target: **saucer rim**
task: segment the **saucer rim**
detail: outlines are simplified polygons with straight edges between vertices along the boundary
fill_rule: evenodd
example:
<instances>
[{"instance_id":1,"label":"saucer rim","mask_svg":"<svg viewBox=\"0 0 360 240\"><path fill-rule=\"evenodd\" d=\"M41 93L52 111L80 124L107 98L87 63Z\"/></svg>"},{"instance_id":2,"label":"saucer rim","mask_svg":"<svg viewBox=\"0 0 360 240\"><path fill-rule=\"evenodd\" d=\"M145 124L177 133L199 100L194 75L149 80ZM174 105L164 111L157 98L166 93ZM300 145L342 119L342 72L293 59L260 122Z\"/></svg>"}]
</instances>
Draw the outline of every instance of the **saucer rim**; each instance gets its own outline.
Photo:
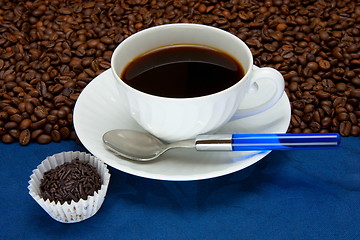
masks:
<instances>
[{"instance_id":1,"label":"saucer rim","mask_svg":"<svg viewBox=\"0 0 360 240\"><path fill-rule=\"evenodd\" d=\"M96 148L91 146L85 138L80 131L79 135L79 128L77 123L79 120L78 113L81 106L82 101L88 96L87 92L91 90L97 84L103 79L103 81L111 81L107 78L103 77L107 75L113 76L110 68L99 75L90 82L83 90L79 97L74 109L73 117L74 127L79 139L86 149L94 155L112 167L123 172L133 175L150 179L173 181L187 181L208 179L222 176L239 171L248 167L259 161L269 154L272 151L266 151L262 152L256 151L248 152L250 153L246 156L250 156L246 159L246 164L241 164L237 165L229 164L229 167L218 170L214 170L209 172L190 174L191 175L166 175L157 173L147 172L142 170L131 168L131 166L121 165L121 161L129 161L114 155L114 158L118 158L119 160L108 159L98 148L105 148L104 144ZM287 125L286 128L288 128L290 121L291 112L290 103L288 98L285 92L279 101L287 101L280 106L285 106L288 108L283 112L288 113ZM287 131L285 130L284 131L280 131L277 133L283 133ZM115 161L118 164L111 164ZM144 164L138 162L135 164ZM153 164L151 163L144 163L147 164ZM166 159L161 160L165 161Z\"/></svg>"}]
</instances>

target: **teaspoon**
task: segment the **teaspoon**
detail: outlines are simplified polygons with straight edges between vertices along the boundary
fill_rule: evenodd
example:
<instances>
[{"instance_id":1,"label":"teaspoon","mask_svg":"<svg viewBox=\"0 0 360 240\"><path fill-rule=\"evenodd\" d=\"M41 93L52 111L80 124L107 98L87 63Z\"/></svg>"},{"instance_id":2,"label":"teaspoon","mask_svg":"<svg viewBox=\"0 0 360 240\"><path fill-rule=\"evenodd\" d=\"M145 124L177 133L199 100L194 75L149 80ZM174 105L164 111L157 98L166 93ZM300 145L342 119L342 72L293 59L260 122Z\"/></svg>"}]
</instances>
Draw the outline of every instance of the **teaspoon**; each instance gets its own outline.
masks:
<instances>
[{"instance_id":1,"label":"teaspoon","mask_svg":"<svg viewBox=\"0 0 360 240\"><path fill-rule=\"evenodd\" d=\"M194 139L187 140L166 144L151 134L139 131L123 129L116 129L106 132L103 136L103 141L108 148L119 155L128 159L140 161L149 161L155 159L168 150L175 148L194 148L199 151L246 151L269 150L284 150L309 149L338 148L340 143L340 135L336 133L284 134L226 134L204 135L199 135Z\"/></svg>"}]
</instances>

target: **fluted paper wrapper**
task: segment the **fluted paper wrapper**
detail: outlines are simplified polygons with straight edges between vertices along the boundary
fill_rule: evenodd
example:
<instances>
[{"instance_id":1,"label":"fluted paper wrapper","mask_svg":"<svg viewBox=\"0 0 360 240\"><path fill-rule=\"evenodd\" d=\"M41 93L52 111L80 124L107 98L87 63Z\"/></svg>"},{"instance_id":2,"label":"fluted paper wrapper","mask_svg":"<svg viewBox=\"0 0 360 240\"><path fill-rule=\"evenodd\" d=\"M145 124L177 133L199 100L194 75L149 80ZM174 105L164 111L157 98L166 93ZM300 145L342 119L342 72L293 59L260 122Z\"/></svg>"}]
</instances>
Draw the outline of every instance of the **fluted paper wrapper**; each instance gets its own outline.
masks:
<instances>
[{"instance_id":1,"label":"fluted paper wrapper","mask_svg":"<svg viewBox=\"0 0 360 240\"><path fill-rule=\"evenodd\" d=\"M105 163L88 153L76 151L77 152L64 152L48 157L34 170L30 178L28 189L29 189L29 193L40 206L54 219L63 223L74 223L82 221L91 217L99 210L105 198L110 179L110 173ZM44 201L40 194L40 186L43 175L47 171L65 163L66 162L70 162L77 158L82 161L88 162L91 165L96 168L101 178L101 188L91 196L88 196L86 200L82 199L77 202L73 201L70 204L66 202L62 204L58 202L48 200Z\"/></svg>"}]
</instances>

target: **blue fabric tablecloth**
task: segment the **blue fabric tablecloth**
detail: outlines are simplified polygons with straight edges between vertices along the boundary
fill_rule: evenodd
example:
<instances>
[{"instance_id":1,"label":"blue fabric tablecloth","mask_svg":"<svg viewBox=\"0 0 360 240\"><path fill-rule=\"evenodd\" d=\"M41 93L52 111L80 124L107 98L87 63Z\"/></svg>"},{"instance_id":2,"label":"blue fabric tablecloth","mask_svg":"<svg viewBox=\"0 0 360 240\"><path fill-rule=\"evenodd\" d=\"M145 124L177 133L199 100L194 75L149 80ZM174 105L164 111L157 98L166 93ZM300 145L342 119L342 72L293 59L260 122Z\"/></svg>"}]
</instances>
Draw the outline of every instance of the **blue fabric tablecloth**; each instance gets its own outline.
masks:
<instances>
[{"instance_id":1,"label":"blue fabric tablecloth","mask_svg":"<svg viewBox=\"0 0 360 240\"><path fill-rule=\"evenodd\" d=\"M342 144L340 150L319 150L275 151L256 164L239 172L216 178L206 180L185 182L173 182L152 180L126 174L110 167L110 171L112 175L107 196L102 207L96 215L89 219L75 224L62 224L49 217L27 192L28 181L33 169L47 156L64 151L75 150L86 151L74 141L67 141L45 145L31 144L23 148L16 144L6 145L0 143L0 239L220 239L360 239L360 138L342 138Z\"/></svg>"}]
</instances>

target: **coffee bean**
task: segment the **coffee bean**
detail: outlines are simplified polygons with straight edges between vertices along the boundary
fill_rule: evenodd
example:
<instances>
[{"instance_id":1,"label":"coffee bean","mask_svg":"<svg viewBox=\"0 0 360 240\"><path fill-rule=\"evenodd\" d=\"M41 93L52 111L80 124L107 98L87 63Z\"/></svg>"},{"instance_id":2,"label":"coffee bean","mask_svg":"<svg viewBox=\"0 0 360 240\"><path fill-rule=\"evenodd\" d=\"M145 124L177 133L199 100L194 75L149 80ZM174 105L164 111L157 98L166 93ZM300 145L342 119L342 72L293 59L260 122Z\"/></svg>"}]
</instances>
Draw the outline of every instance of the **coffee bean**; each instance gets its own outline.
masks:
<instances>
[{"instance_id":1,"label":"coffee bean","mask_svg":"<svg viewBox=\"0 0 360 240\"><path fill-rule=\"evenodd\" d=\"M345 107L347 99L343 97L336 97L333 101L332 105L336 108L338 109L340 107Z\"/></svg>"},{"instance_id":2,"label":"coffee bean","mask_svg":"<svg viewBox=\"0 0 360 240\"><path fill-rule=\"evenodd\" d=\"M329 128L331 125L332 121L331 117L326 116L321 119L321 124L323 128Z\"/></svg>"},{"instance_id":3,"label":"coffee bean","mask_svg":"<svg viewBox=\"0 0 360 240\"><path fill-rule=\"evenodd\" d=\"M7 112L3 111L1 112L0 113L0 119L4 119L4 120L8 119L9 114Z\"/></svg>"},{"instance_id":4,"label":"coffee bean","mask_svg":"<svg viewBox=\"0 0 360 240\"><path fill-rule=\"evenodd\" d=\"M360 78L358 77L354 77L351 81L351 83L358 87L360 86Z\"/></svg>"},{"instance_id":5,"label":"coffee bean","mask_svg":"<svg viewBox=\"0 0 360 240\"><path fill-rule=\"evenodd\" d=\"M300 110L296 109L293 109L292 112L293 114L299 116L301 119L304 115L304 112Z\"/></svg>"},{"instance_id":6,"label":"coffee bean","mask_svg":"<svg viewBox=\"0 0 360 240\"><path fill-rule=\"evenodd\" d=\"M353 125L356 125L360 122L357 118L356 114L352 112L349 113L349 118Z\"/></svg>"},{"instance_id":7,"label":"coffee bean","mask_svg":"<svg viewBox=\"0 0 360 240\"><path fill-rule=\"evenodd\" d=\"M308 82L303 83L301 85L301 89L304 90L309 90L313 89L313 84Z\"/></svg>"},{"instance_id":8,"label":"coffee bean","mask_svg":"<svg viewBox=\"0 0 360 240\"><path fill-rule=\"evenodd\" d=\"M45 131L42 129L39 129L31 131L31 140L34 141Z\"/></svg>"},{"instance_id":9,"label":"coffee bean","mask_svg":"<svg viewBox=\"0 0 360 240\"><path fill-rule=\"evenodd\" d=\"M100 38L100 41L104 43L109 45L113 43L113 39L107 36L104 36Z\"/></svg>"},{"instance_id":10,"label":"coffee bean","mask_svg":"<svg viewBox=\"0 0 360 240\"><path fill-rule=\"evenodd\" d=\"M295 100L292 104L294 108L299 109L300 109L300 110L304 108L305 104L304 101L298 100L296 102Z\"/></svg>"},{"instance_id":11,"label":"coffee bean","mask_svg":"<svg viewBox=\"0 0 360 240\"><path fill-rule=\"evenodd\" d=\"M313 72L317 72L319 69L319 64L315 62L308 62L307 65L307 67L313 71Z\"/></svg>"},{"instance_id":12,"label":"coffee bean","mask_svg":"<svg viewBox=\"0 0 360 240\"><path fill-rule=\"evenodd\" d=\"M314 121L309 124L311 131L316 133L320 131L321 127L320 123Z\"/></svg>"},{"instance_id":13,"label":"coffee bean","mask_svg":"<svg viewBox=\"0 0 360 240\"><path fill-rule=\"evenodd\" d=\"M359 136L360 134L360 127L359 126L355 126L353 125L351 129L350 134L352 136Z\"/></svg>"},{"instance_id":14,"label":"coffee bean","mask_svg":"<svg viewBox=\"0 0 360 240\"><path fill-rule=\"evenodd\" d=\"M60 134L62 139L67 139L70 135L70 131L68 127L63 127L59 129Z\"/></svg>"},{"instance_id":15,"label":"coffee bean","mask_svg":"<svg viewBox=\"0 0 360 240\"><path fill-rule=\"evenodd\" d=\"M58 120L58 117L55 115L50 114L49 116L48 114L46 118L48 123L52 124L56 124Z\"/></svg>"},{"instance_id":16,"label":"coffee bean","mask_svg":"<svg viewBox=\"0 0 360 240\"><path fill-rule=\"evenodd\" d=\"M310 128L304 128L302 132L305 133L312 133L312 129Z\"/></svg>"},{"instance_id":17,"label":"coffee bean","mask_svg":"<svg viewBox=\"0 0 360 240\"><path fill-rule=\"evenodd\" d=\"M319 63L319 68L323 70L327 70L330 69L331 66L329 61L325 60L320 60Z\"/></svg>"},{"instance_id":18,"label":"coffee bean","mask_svg":"<svg viewBox=\"0 0 360 240\"><path fill-rule=\"evenodd\" d=\"M30 127L32 130L36 130L42 128L46 123L46 119L44 118L38 121L34 122L31 123Z\"/></svg>"},{"instance_id":19,"label":"coffee bean","mask_svg":"<svg viewBox=\"0 0 360 240\"><path fill-rule=\"evenodd\" d=\"M303 117L303 121L306 123L308 123L312 121L313 119L313 113L311 112L306 113Z\"/></svg>"},{"instance_id":20,"label":"coffee bean","mask_svg":"<svg viewBox=\"0 0 360 240\"><path fill-rule=\"evenodd\" d=\"M51 134L52 141L57 142L59 142L61 139L61 135L59 131L57 130L53 130L52 129Z\"/></svg>"},{"instance_id":21,"label":"coffee bean","mask_svg":"<svg viewBox=\"0 0 360 240\"><path fill-rule=\"evenodd\" d=\"M315 108L314 105L310 104L306 104L303 110L305 113L313 112Z\"/></svg>"},{"instance_id":22,"label":"coffee bean","mask_svg":"<svg viewBox=\"0 0 360 240\"><path fill-rule=\"evenodd\" d=\"M9 107L7 111L8 114L11 115L16 114L21 112L17 109L13 107Z\"/></svg>"},{"instance_id":23,"label":"coffee bean","mask_svg":"<svg viewBox=\"0 0 360 240\"><path fill-rule=\"evenodd\" d=\"M9 144L14 142L16 140L9 134L6 134L2 135L1 139L3 143Z\"/></svg>"},{"instance_id":24,"label":"coffee bean","mask_svg":"<svg viewBox=\"0 0 360 240\"><path fill-rule=\"evenodd\" d=\"M51 142L52 140L51 136L50 136L46 134L41 134L41 135L37 137L37 142L40 144L47 144Z\"/></svg>"},{"instance_id":25,"label":"coffee bean","mask_svg":"<svg viewBox=\"0 0 360 240\"><path fill-rule=\"evenodd\" d=\"M68 113L64 110L60 109L57 114L57 117L61 119L62 119L66 117Z\"/></svg>"},{"instance_id":26,"label":"coffee bean","mask_svg":"<svg viewBox=\"0 0 360 240\"><path fill-rule=\"evenodd\" d=\"M29 118L22 120L19 126L19 129L22 130L28 129L32 123L31 119L27 119Z\"/></svg>"},{"instance_id":27,"label":"coffee bean","mask_svg":"<svg viewBox=\"0 0 360 240\"><path fill-rule=\"evenodd\" d=\"M40 81L36 84L36 88L37 92L39 92L40 95L44 96L47 92L47 88L46 84L42 81ZM46 66L45 68L47 68Z\"/></svg>"},{"instance_id":28,"label":"coffee bean","mask_svg":"<svg viewBox=\"0 0 360 240\"><path fill-rule=\"evenodd\" d=\"M347 90L347 85L343 82L339 82L341 83L337 83L336 86L336 90L340 92L343 92Z\"/></svg>"},{"instance_id":29,"label":"coffee bean","mask_svg":"<svg viewBox=\"0 0 360 240\"><path fill-rule=\"evenodd\" d=\"M51 135L51 131L53 130L53 125L52 125L48 123L46 123L43 127L44 133L48 135Z\"/></svg>"},{"instance_id":30,"label":"coffee bean","mask_svg":"<svg viewBox=\"0 0 360 240\"><path fill-rule=\"evenodd\" d=\"M314 111L313 117L314 121L315 121L319 123L321 122L321 116L320 111L316 110L318 111Z\"/></svg>"},{"instance_id":31,"label":"coffee bean","mask_svg":"<svg viewBox=\"0 0 360 240\"><path fill-rule=\"evenodd\" d=\"M354 89L350 90L350 96L355 98L360 99L360 88L356 89Z\"/></svg>"},{"instance_id":32,"label":"coffee bean","mask_svg":"<svg viewBox=\"0 0 360 240\"><path fill-rule=\"evenodd\" d=\"M34 111L34 105L30 102L26 102L25 105L25 109L27 113L32 114Z\"/></svg>"},{"instance_id":33,"label":"coffee bean","mask_svg":"<svg viewBox=\"0 0 360 240\"><path fill-rule=\"evenodd\" d=\"M341 121L339 128L339 132L341 135L342 136L349 136L352 128L352 126L351 122L347 121L343 121L342 123Z\"/></svg>"},{"instance_id":34,"label":"coffee bean","mask_svg":"<svg viewBox=\"0 0 360 240\"><path fill-rule=\"evenodd\" d=\"M8 122L4 124L4 128L7 130L14 129L18 128L18 124L15 122Z\"/></svg>"},{"instance_id":35,"label":"coffee bean","mask_svg":"<svg viewBox=\"0 0 360 240\"><path fill-rule=\"evenodd\" d=\"M339 47L335 47L332 51L332 55L336 58L339 59L343 59L343 57L341 49Z\"/></svg>"},{"instance_id":36,"label":"coffee bean","mask_svg":"<svg viewBox=\"0 0 360 240\"><path fill-rule=\"evenodd\" d=\"M345 108L348 112L353 113L355 109L354 106L348 103L346 105L345 103Z\"/></svg>"},{"instance_id":37,"label":"coffee bean","mask_svg":"<svg viewBox=\"0 0 360 240\"><path fill-rule=\"evenodd\" d=\"M349 120L349 114L346 112L342 112L337 115L337 119L340 121L345 121Z\"/></svg>"},{"instance_id":38,"label":"coffee bean","mask_svg":"<svg viewBox=\"0 0 360 240\"><path fill-rule=\"evenodd\" d=\"M20 145L24 145L22 146L28 145L31 139L31 134L29 129L26 129L22 131L19 136L19 141Z\"/></svg>"},{"instance_id":39,"label":"coffee bean","mask_svg":"<svg viewBox=\"0 0 360 240\"><path fill-rule=\"evenodd\" d=\"M48 115L48 109L47 111L46 107L42 106L37 106L34 110L35 115L40 119L46 118Z\"/></svg>"},{"instance_id":40,"label":"coffee bean","mask_svg":"<svg viewBox=\"0 0 360 240\"><path fill-rule=\"evenodd\" d=\"M22 115L21 115L17 113L18 114L14 114L10 116L9 120L15 122L19 124L23 119Z\"/></svg>"},{"instance_id":41,"label":"coffee bean","mask_svg":"<svg viewBox=\"0 0 360 240\"><path fill-rule=\"evenodd\" d=\"M7 132L16 140L17 139L19 139L20 131L19 129L11 129Z\"/></svg>"},{"instance_id":42,"label":"coffee bean","mask_svg":"<svg viewBox=\"0 0 360 240\"><path fill-rule=\"evenodd\" d=\"M287 88L292 92L294 92L298 90L298 83L296 82L290 82L290 83Z\"/></svg>"},{"instance_id":43,"label":"coffee bean","mask_svg":"<svg viewBox=\"0 0 360 240\"><path fill-rule=\"evenodd\" d=\"M296 115L292 115L291 118L291 125L294 127L299 127L301 123L301 119L300 117Z\"/></svg>"},{"instance_id":44,"label":"coffee bean","mask_svg":"<svg viewBox=\"0 0 360 240\"><path fill-rule=\"evenodd\" d=\"M328 116L332 116L334 111L330 106L324 105L321 107Z\"/></svg>"},{"instance_id":45,"label":"coffee bean","mask_svg":"<svg viewBox=\"0 0 360 240\"><path fill-rule=\"evenodd\" d=\"M321 99L325 99L329 98L331 94L322 90L320 90L315 93L317 97Z\"/></svg>"},{"instance_id":46,"label":"coffee bean","mask_svg":"<svg viewBox=\"0 0 360 240\"><path fill-rule=\"evenodd\" d=\"M321 39L321 40L325 40L325 41L329 39L330 36L329 36L328 32L324 31L320 31L319 36Z\"/></svg>"},{"instance_id":47,"label":"coffee bean","mask_svg":"<svg viewBox=\"0 0 360 240\"><path fill-rule=\"evenodd\" d=\"M336 106L335 113L338 114L343 113L347 113L347 109L345 107L339 106L337 108Z\"/></svg>"}]
</instances>

